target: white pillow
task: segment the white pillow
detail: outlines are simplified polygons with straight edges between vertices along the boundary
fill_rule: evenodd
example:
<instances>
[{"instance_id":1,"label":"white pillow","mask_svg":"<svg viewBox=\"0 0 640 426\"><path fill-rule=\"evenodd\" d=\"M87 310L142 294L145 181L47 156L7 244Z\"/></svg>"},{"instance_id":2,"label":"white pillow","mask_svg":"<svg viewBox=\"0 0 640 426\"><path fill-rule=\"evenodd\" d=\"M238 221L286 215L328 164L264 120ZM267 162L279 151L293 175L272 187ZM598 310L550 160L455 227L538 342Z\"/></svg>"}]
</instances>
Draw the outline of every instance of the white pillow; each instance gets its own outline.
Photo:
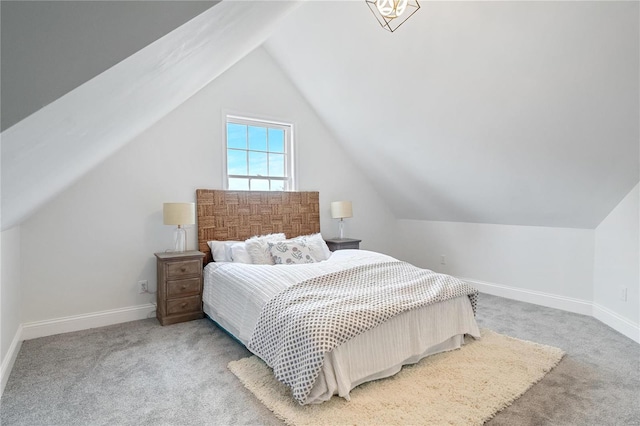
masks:
<instances>
[{"instance_id":1,"label":"white pillow","mask_svg":"<svg viewBox=\"0 0 640 426\"><path fill-rule=\"evenodd\" d=\"M292 240L286 240L273 243L272 242L268 243L270 253L276 265L280 264L285 265L309 263L315 263L317 259L314 259L308 246Z\"/></svg>"},{"instance_id":2,"label":"white pillow","mask_svg":"<svg viewBox=\"0 0 640 426\"><path fill-rule=\"evenodd\" d=\"M326 243L319 232L315 234L313 234L297 237L290 240L295 241L307 246L310 250L311 254L316 261L320 261L327 260L331 256L331 252L328 247Z\"/></svg>"},{"instance_id":3,"label":"white pillow","mask_svg":"<svg viewBox=\"0 0 640 426\"><path fill-rule=\"evenodd\" d=\"M208 241L207 243L210 248L212 255L214 261L219 262L231 262L230 253L228 249L228 245L239 241Z\"/></svg>"},{"instance_id":4,"label":"white pillow","mask_svg":"<svg viewBox=\"0 0 640 426\"><path fill-rule=\"evenodd\" d=\"M247 250L245 242L235 242L229 245L230 261L237 263L242 263L251 264L252 260Z\"/></svg>"},{"instance_id":5,"label":"white pillow","mask_svg":"<svg viewBox=\"0 0 640 426\"><path fill-rule=\"evenodd\" d=\"M255 236L245 241L246 245L246 249L251 259L251 263L256 264L275 264L270 253L268 243L272 242L273 243L280 241L284 241L286 237L284 233L278 233L276 234L271 234L260 236Z\"/></svg>"}]
</instances>

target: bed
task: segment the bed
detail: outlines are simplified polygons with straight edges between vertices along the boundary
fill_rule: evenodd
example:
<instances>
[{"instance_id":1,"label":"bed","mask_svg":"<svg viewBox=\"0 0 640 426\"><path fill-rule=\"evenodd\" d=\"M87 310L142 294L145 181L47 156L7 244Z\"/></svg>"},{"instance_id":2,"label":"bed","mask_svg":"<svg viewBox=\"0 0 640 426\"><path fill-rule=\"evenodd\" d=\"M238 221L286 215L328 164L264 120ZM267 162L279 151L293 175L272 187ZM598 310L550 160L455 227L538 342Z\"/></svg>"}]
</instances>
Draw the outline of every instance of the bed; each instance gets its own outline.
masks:
<instances>
[{"instance_id":1,"label":"bed","mask_svg":"<svg viewBox=\"0 0 640 426\"><path fill-rule=\"evenodd\" d=\"M199 250L205 253L203 310L212 320L274 368L275 373L280 372L262 346L256 346L257 337L273 332L274 340L280 341L281 327L268 328L263 317L275 299L288 292L345 272L395 267L412 267L386 255L365 250L342 250L331 253L327 260L306 264L282 265L255 265L232 262L214 262L208 241L242 241L256 235L284 233L288 239L320 232L319 196L318 192L284 192L230 191L198 189L196 193L197 203ZM300 398L295 387L276 375L279 379L292 387L293 395L301 404L320 403L336 395L349 399L350 390L362 383L390 376L399 371L403 365L414 363L429 355L458 348L464 343L464 335L481 336L476 321L472 295L470 290L440 301L405 310L347 339L332 349L324 352L314 379ZM456 279L451 277L426 271L438 282Z\"/></svg>"}]
</instances>

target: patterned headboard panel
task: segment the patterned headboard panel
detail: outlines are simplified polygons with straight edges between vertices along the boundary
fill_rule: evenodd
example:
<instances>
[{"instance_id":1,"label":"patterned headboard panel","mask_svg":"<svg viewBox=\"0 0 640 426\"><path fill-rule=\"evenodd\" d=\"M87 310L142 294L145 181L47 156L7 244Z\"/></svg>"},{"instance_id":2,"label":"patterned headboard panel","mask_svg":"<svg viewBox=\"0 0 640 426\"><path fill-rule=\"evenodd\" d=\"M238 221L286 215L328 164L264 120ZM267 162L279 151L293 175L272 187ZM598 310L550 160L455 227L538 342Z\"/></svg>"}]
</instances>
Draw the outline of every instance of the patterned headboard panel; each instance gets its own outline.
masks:
<instances>
[{"instance_id":1,"label":"patterned headboard panel","mask_svg":"<svg viewBox=\"0 0 640 426\"><path fill-rule=\"evenodd\" d=\"M256 235L260 235L283 232L288 238L320 232L319 192L282 192L260 191L236 191L196 189L198 236L198 249L206 254L204 265L213 260L207 242L214 240L235 240L242 241Z\"/></svg>"}]
</instances>

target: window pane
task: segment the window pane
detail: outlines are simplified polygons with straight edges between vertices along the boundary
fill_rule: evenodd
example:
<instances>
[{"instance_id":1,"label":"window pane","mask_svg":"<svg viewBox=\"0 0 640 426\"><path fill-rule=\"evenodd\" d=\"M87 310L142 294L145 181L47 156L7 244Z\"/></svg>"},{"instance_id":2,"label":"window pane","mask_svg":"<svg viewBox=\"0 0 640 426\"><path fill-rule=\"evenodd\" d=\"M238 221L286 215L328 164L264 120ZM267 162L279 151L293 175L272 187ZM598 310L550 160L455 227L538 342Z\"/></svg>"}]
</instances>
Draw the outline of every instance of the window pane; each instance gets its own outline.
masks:
<instances>
[{"instance_id":1,"label":"window pane","mask_svg":"<svg viewBox=\"0 0 640 426\"><path fill-rule=\"evenodd\" d=\"M247 126L233 123L227 123L227 147L232 148L247 149Z\"/></svg>"},{"instance_id":2,"label":"window pane","mask_svg":"<svg viewBox=\"0 0 640 426\"><path fill-rule=\"evenodd\" d=\"M228 189L239 190L272 190L281 191L293 189L292 176L287 175L293 170L291 151L292 153L292 141L290 137L292 130L290 125L269 122L242 117L228 116L226 124L227 160L227 174L226 185Z\"/></svg>"},{"instance_id":3,"label":"window pane","mask_svg":"<svg viewBox=\"0 0 640 426\"><path fill-rule=\"evenodd\" d=\"M229 182L228 189L231 190L249 190L249 179L247 178L229 178Z\"/></svg>"},{"instance_id":4,"label":"window pane","mask_svg":"<svg viewBox=\"0 0 640 426\"><path fill-rule=\"evenodd\" d=\"M267 154L262 152L255 152L249 151L249 175L258 176L268 176L267 165Z\"/></svg>"},{"instance_id":5,"label":"window pane","mask_svg":"<svg viewBox=\"0 0 640 426\"><path fill-rule=\"evenodd\" d=\"M238 150L228 149L227 162L227 175L247 175L247 151L242 150Z\"/></svg>"},{"instance_id":6,"label":"window pane","mask_svg":"<svg viewBox=\"0 0 640 426\"><path fill-rule=\"evenodd\" d=\"M251 182L251 190L256 190L267 191L270 189L269 186L269 180L263 179L252 179Z\"/></svg>"},{"instance_id":7,"label":"window pane","mask_svg":"<svg viewBox=\"0 0 640 426\"><path fill-rule=\"evenodd\" d=\"M249 144L249 149L254 150L267 151L267 129L263 127L248 126Z\"/></svg>"},{"instance_id":8,"label":"window pane","mask_svg":"<svg viewBox=\"0 0 640 426\"><path fill-rule=\"evenodd\" d=\"M285 158L284 154L277 154L269 153L269 176L281 177L285 177Z\"/></svg>"},{"instance_id":9,"label":"window pane","mask_svg":"<svg viewBox=\"0 0 640 426\"><path fill-rule=\"evenodd\" d=\"M271 183L271 190L274 191L285 191L285 181L272 180Z\"/></svg>"},{"instance_id":10,"label":"window pane","mask_svg":"<svg viewBox=\"0 0 640 426\"><path fill-rule=\"evenodd\" d=\"M284 130L278 129L268 129L269 143L269 152L275 152L284 153Z\"/></svg>"}]
</instances>

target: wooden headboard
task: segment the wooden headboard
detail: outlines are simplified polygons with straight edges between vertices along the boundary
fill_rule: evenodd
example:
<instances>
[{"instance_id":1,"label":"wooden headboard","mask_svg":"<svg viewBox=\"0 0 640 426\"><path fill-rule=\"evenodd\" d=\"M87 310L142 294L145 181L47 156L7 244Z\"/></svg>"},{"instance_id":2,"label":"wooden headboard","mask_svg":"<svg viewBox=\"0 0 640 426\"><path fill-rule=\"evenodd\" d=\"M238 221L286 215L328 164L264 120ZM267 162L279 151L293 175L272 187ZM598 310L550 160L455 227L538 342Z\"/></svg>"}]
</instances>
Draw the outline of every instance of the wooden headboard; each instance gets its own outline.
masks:
<instances>
[{"instance_id":1,"label":"wooden headboard","mask_svg":"<svg viewBox=\"0 0 640 426\"><path fill-rule=\"evenodd\" d=\"M204 261L205 265L213 260L207 242L214 240L224 241L229 240L243 241L253 236L283 232L289 238L320 232L319 192L282 192L260 191L236 191L196 189L198 240L198 249L206 254Z\"/></svg>"}]
</instances>

